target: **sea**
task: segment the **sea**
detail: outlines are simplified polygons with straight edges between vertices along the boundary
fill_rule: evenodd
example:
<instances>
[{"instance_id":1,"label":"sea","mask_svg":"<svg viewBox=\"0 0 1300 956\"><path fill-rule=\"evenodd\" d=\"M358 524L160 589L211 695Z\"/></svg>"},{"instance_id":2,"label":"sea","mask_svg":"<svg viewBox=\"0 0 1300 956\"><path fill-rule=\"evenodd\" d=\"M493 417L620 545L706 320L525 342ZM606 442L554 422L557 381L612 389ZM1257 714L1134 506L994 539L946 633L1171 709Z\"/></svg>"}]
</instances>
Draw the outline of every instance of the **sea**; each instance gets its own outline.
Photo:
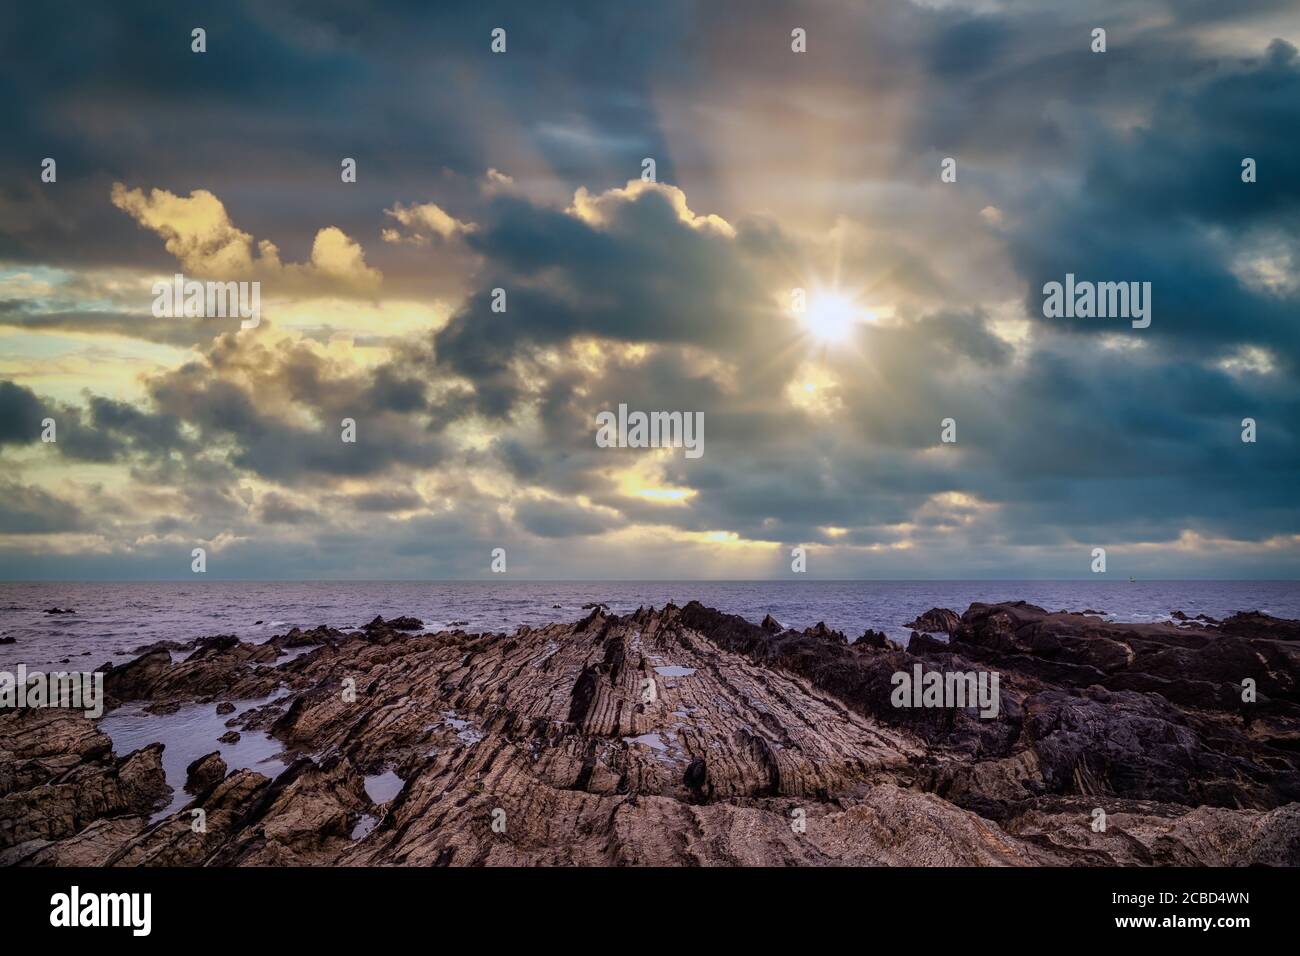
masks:
<instances>
[{"instance_id":1,"label":"sea","mask_svg":"<svg viewBox=\"0 0 1300 956\"><path fill-rule=\"evenodd\" d=\"M414 615L432 632L457 626L472 632L511 632L519 626L576 620L587 613L582 606L601 601L614 613L693 600L759 622L769 613L783 625L800 629L822 622L854 639L867 629L878 630L905 645L911 631L904 625L934 606L962 612L973 602L1025 600L1050 610L1097 611L1109 619L1130 622L1167 621L1174 610L1223 618L1237 611L1259 610L1278 617L1300 619L1300 581L1141 581L1091 579L1071 581L892 581L342 582L0 583L0 669L12 671L19 662L33 668L90 669L131 659L139 648L161 640L184 641L203 636L229 634L257 643L293 628L325 624L342 629L357 628L377 616ZM73 610L72 614L45 614L54 607Z\"/></svg>"}]
</instances>

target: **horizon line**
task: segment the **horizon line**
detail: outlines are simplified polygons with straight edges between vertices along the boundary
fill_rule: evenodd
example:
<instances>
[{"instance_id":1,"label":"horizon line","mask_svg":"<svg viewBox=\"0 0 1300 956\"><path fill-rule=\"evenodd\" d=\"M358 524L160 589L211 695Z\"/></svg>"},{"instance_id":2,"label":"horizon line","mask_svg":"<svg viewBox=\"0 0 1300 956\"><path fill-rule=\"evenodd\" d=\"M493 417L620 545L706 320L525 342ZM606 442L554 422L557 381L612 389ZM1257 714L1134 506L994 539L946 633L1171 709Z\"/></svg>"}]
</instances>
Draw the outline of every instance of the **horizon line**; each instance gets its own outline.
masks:
<instances>
[{"instance_id":1,"label":"horizon line","mask_svg":"<svg viewBox=\"0 0 1300 956\"><path fill-rule=\"evenodd\" d=\"M1218 578L1214 577L1138 578L1117 575L1107 578L1082 577L1076 578L971 578L967 577L937 578L809 578L802 580L783 578L710 578L688 579L666 578L563 578L559 579L525 578L500 579L490 578L410 578L388 579L333 578L263 579L235 578L210 578L194 580L183 578L10 579L0 581L0 585L17 584L231 584L570 584L782 584L799 585L803 584L972 583L1077 583L1092 581L1099 583L1183 583L1190 582L1245 583L1300 583L1300 578Z\"/></svg>"}]
</instances>

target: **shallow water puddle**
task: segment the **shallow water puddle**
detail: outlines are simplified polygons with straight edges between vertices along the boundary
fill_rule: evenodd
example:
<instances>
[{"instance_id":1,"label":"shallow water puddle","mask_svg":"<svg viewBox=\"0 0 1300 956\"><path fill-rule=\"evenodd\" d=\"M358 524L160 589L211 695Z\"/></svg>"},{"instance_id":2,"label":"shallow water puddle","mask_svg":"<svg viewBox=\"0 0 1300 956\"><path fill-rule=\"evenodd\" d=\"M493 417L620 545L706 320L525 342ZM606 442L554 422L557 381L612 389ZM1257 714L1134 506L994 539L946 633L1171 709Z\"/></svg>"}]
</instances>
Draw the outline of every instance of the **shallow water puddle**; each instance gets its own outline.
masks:
<instances>
[{"instance_id":1,"label":"shallow water puddle","mask_svg":"<svg viewBox=\"0 0 1300 956\"><path fill-rule=\"evenodd\" d=\"M380 774L366 775L364 779L365 790L374 804L385 804L399 794L406 782L392 771L386 771Z\"/></svg>"},{"instance_id":2,"label":"shallow water puddle","mask_svg":"<svg viewBox=\"0 0 1300 956\"><path fill-rule=\"evenodd\" d=\"M112 739L115 751L120 757L156 742L164 744L162 762L167 782L173 788L173 797L167 807L154 813L150 819L151 823L175 812L194 798L183 790L186 780L186 769L194 760L218 750L230 771L241 769L253 769L273 778L286 768L287 764L277 756L284 747L261 730L240 730L241 738L236 743L223 743L217 739L229 730L225 723L235 715L217 715L215 703L184 706L172 714L149 714L144 712L142 704L125 705L101 718L98 724L100 730ZM282 696L283 691L266 697L245 702L239 713L271 702Z\"/></svg>"},{"instance_id":3,"label":"shallow water puddle","mask_svg":"<svg viewBox=\"0 0 1300 956\"><path fill-rule=\"evenodd\" d=\"M695 668L673 665L655 666L656 673L666 677L684 677L693 675L696 671Z\"/></svg>"},{"instance_id":4,"label":"shallow water puddle","mask_svg":"<svg viewBox=\"0 0 1300 956\"><path fill-rule=\"evenodd\" d=\"M464 743L468 745L478 744L483 738L483 732L475 728L470 721L457 718L454 711L445 711L444 716L445 722L457 731L457 737Z\"/></svg>"},{"instance_id":5,"label":"shallow water puddle","mask_svg":"<svg viewBox=\"0 0 1300 956\"><path fill-rule=\"evenodd\" d=\"M354 826L350 836L353 841L361 840L370 833L380 823L380 818L374 815L368 814L363 814Z\"/></svg>"}]
</instances>

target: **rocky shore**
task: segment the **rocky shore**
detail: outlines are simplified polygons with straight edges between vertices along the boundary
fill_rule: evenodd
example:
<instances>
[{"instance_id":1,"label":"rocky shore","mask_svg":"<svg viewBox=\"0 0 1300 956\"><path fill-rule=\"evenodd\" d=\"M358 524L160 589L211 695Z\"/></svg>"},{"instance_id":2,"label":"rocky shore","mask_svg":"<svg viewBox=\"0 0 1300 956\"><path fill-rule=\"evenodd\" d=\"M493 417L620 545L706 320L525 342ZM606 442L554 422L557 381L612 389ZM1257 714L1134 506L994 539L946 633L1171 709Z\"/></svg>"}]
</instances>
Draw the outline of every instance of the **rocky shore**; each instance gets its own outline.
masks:
<instances>
[{"instance_id":1,"label":"rocky shore","mask_svg":"<svg viewBox=\"0 0 1300 956\"><path fill-rule=\"evenodd\" d=\"M854 641L822 625L797 632L768 617L760 625L692 603L616 616L597 605L581 620L503 634L420 633L417 619L375 620L361 630L295 629L258 645L223 636L150 648L104 676L110 708L142 708L148 721L200 710L226 733L201 742L185 769L181 809L163 814L181 795L168 778L161 741L121 754L98 722L69 709L0 711L0 865L1247 865L1300 864L1300 623L1247 612L1219 622L1176 615L1172 624L1122 624L1084 613L1054 613L1020 602L921 614L906 650L870 630ZM924 672L996 674L997 716L981 718L977 705L901 707L892 699L897 674L908 674ZM231 762L239 736L266 738L280 753L274 769Z\"/></svg>"}]
</instances>

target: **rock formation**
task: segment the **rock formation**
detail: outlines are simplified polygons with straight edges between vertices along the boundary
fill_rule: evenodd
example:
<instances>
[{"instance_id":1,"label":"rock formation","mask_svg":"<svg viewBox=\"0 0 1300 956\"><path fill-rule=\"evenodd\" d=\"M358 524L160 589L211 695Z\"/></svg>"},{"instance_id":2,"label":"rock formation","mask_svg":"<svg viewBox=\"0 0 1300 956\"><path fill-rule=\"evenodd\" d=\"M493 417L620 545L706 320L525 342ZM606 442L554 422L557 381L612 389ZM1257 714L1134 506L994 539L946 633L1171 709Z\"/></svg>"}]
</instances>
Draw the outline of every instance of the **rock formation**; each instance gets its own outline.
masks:
<instances>
[{"instance_id":1,"label":"rock formation","mask_svg":"<svg viewBox=\"0 0 1300 956\"><path fill-rule=\"evenodd\" d=\"M903 626L924 633L946 633L951 634L959 624L961 618L954 612L945 608L932 608Z\"/></svg>"},{"instance_id":2,"label":"rock formation","mask_svg":"<svg viewBox=\"0 0 1300 956\"><path fill-rule=\"evenodd\" d=\"M186 792L192 794L202 794L209 790L226 777L227 766L219 751L215 751L193 761L187 768Z\"/></svg>"},{"instance_id":3,"label":"rock formation","mask_svg":"<svg viewBox=\"0 0 1300 956\"><path fill-rule=\"evenodd\" d=\"M156 708L259 699L227 726L268 733L284 748L285 769L273 777L208 755L190 766L191 804L153 823L149 817L170 801L158 744L122 756L80 711L43 710L0 713L0 864L175 865L873 864L896 865L1297 865L1300 852L1300 624L1252 612L1202 626L1121 624L1014 603L972 606L959 618L936 608L917 621L949 632L949 641L915 633L906 651L871 631L855 642L821 624L795 632L766 617L761 625L693 603L614 616L599 605L580 621L494 634L402 632L382 621L349 633L321 626L250 645L231 637L203 638L184 662L157 648L106 673L106 690L114 702L139 701ZM892 675L923 671L998 673L998 715L985 719L976 706L897 707ZM205 811L202 833L190 826L194 809Z\"/></svg>"}]
</instances>

